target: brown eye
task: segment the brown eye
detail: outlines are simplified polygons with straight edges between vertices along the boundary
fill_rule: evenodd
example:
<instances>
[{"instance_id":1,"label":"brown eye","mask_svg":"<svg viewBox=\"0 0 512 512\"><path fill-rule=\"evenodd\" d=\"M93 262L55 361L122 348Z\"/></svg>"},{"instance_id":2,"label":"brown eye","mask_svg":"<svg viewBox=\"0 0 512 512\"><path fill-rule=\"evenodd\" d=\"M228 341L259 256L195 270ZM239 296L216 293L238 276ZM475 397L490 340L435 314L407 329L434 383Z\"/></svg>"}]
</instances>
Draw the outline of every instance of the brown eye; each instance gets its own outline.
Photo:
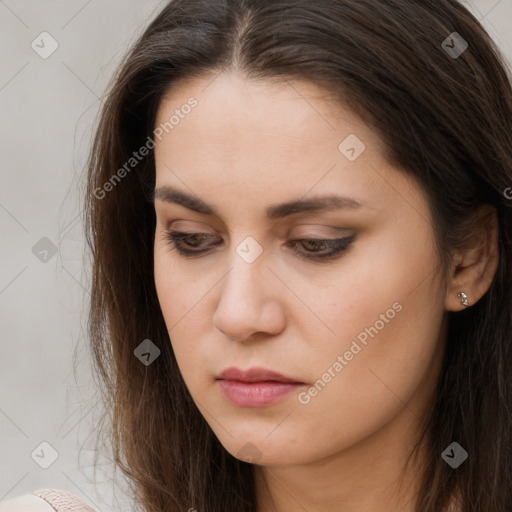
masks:
<instances>
[{"instance_id":1,"label":"brown eye","mask_svg":"<svg viewBox=\"0 0 512 512\"><path fill-rule=\"evenodd\" d=\"M349 237L338 239L318 239L314 238L308 239L301 239L290 242L293 251L302 255L310 259L330 259L335 257L339 254L346 250L355 238L355 234ZM307 250L304 251L299 248L299 244ZM327 250L328 251L322 253L322 249Z\"/></svg>"},{"instance_id":2,"label":"brown eye","mask_svg":"<svg viewBox=\"0 0 512 512\"><path fill-rule=\"evenodd\" d=\"M215 237L205 233L184 233L176 231L167 231L166 237L177 251L179 254L186 255L192 255L207 252L209 249L196 250L183 247L182 243L185 242L185 244L193 248L201 247L201 241L205 239L211 239Z\"/></svg>"}]
</instances>

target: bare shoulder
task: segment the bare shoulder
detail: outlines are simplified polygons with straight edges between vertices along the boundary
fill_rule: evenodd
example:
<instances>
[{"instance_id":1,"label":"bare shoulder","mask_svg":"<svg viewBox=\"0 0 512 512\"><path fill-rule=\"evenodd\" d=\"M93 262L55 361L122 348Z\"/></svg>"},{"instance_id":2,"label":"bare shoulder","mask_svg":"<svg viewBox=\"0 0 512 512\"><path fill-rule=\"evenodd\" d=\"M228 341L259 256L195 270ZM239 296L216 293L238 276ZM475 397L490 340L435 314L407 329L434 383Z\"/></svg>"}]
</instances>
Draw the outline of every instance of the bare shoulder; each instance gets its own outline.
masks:
<instances>
[{"instance_id":1,"label":"bare shoulder","mask_svg":"<svg viewBox=\"0 0 512 512\"><path fill-rule=\"evenodd\" d=\"M23 495L17 496L0 502L0 512L55 512L55 509L51 505L41 498L35 495L27 493Z\"/></svg>"}]
</instances>

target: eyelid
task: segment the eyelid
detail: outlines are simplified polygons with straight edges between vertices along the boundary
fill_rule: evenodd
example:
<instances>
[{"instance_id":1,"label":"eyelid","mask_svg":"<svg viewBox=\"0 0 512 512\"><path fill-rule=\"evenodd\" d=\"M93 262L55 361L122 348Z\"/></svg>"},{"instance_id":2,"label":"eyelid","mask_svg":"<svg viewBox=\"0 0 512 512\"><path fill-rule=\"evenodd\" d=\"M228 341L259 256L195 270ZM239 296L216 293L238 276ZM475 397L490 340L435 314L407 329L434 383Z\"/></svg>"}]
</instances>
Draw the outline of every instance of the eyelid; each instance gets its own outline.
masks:
<instances>
[{"instance_id":1,"label":"eyelid","mask_svg":"<svg viewBox=\"0 0 512 512\"><path fill-rule=\"evenodd\" d=\"M309 237L304 237L292 239L286 244L299 258L309 262L326 263L339 259L349 248L357 237L355 233L353 235L339 238ZM215 235L211 235L207 233L197 232L188 233L170 229L165 231L165 237L170 246L177 251L180 256L191 259L207 255L213 251L220 243L209 245L201 249L200 245L195 247L186 249L180 246L179 242L184 239L198 235L208 239L216 238ZM323 252L327 249L317 251L300 250L299 247L301 241L317 241L327 247L328 253Z\"/></svg>"},{"instance_id":2,"label":"eyelid","mask_svg":"<svg viewBox=\"0 0 512 512\"><path fill-rule=\"evenodd\" d=\"M353 227L349 228L343 228L326 224L312 222L308 223L301 223L287 230L287 234L283 237L296 239L301 238L305 239L310 238L337 239L349 236L354 232ZM165 229L187 232L190 230L191 234L197 234L197 233L213 235L209 230L212 230L218 233L219 230L207 223L197 220L175 219L165 224ZM325 232L316 234L308 232L304 233L301 230L308 230L313 229L325 230ZM189 229L188 224L182 227L182 223L190 223L191 227Z\"/></svg>"},{"instance_id":3,"label":"eyelid","mask_svg":"<svg viewBox=\"0 0 512 512\"><path fill-rule=\"evenodd\" d=\"M292 230L288 236L283 237L283 241L285 239L293 241L304 240L313 240L337 242L340 240L350 238L355 234L353 230L340 228L330 228L338 232L329 234L325 233L323 234L311 233L296 233ZM218 237L222 238L221 236L205 231L201 230L201 228L177 228L171 223L165 229L166 234L174 233L179 236L189 236L200 235L204 238L213 239Z\"/></svg>"}]
</instances>

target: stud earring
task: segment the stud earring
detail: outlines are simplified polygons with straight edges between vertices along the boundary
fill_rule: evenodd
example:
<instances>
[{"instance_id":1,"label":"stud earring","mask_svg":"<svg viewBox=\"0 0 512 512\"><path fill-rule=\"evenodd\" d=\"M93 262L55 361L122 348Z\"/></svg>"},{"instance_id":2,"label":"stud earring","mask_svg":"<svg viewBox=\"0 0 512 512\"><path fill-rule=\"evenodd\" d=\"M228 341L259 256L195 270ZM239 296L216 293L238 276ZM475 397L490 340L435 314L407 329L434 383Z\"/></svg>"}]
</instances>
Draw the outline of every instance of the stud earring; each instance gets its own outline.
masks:
<instances>
[{"instance_id":1,"label":"stud earring","mask_svg":"<svg viewBox=\"0 0 512 512\"><path fill-rule=\"evenodd\" d=\"M457 294L461 302L461 304L467 307L469 306L468 297L466 293L465 292L461 292Z\"/></svg>"}]
</instances>

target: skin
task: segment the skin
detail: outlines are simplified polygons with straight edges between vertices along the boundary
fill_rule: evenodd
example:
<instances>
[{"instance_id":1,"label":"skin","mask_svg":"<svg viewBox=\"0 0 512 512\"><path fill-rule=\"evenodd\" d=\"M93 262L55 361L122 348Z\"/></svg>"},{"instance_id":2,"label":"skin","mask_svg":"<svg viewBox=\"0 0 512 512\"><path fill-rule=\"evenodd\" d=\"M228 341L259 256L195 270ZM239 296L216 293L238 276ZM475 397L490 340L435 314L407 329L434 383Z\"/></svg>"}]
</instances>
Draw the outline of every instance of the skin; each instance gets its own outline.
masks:
<instances>
[{"instance_id":1,"label":"skin","mask_svg":"<svg viewBox=\"0 0 512 512\"><path fill-rule=\"evenodd\" d=\"M396 482L415 441L426 406L439 376L446 330L446 311L464 310L456 293L465 290L472 305L486 292L497 267L497 230L494 216L466 249L455 252L449 273L442 272L434 249L432 224L427 199L416 182L384 161L382 141L363 121L317 86L304 81L253 82L236 72L224 72L216 77L194 78L174 84L159 106L155 127L164 122L193 95L199 104L155 145L156 187L171 186L199 198L216 208L218 215L203 214L157 198L154 254L155 286L178 364L193 400L226 450L239 459L255 463L260 512L328 511L361 512L412 511L419 480L422 459L412 461L400 493ZM215 377L227 366L263 366L306 383L280 402L264 407L239 407L226 400ZM349 196L365 203L366 207L293 215L277 221L267 219L264 212L269 205L334 193ZM358 337L398 303L402 307L359 351L306 405L297 396L311 388ZM332 239L357 235L351 245L334 259L322 263L307 259L309 251L328 253L329 247L299 244L300 255L286 244L292 240L317 238ZM165 233L170 228L184 232L210 234L213 240L190 239L180 244L192 250L211 247L210 252L191 258L179 255ZM367 148L352 162L337 147L349 134L355 134ZM263 252L250 264L235 251L249 235L257 241ZM252 445L253 457L239 451Z\"/></svg>"}]
</instances>

